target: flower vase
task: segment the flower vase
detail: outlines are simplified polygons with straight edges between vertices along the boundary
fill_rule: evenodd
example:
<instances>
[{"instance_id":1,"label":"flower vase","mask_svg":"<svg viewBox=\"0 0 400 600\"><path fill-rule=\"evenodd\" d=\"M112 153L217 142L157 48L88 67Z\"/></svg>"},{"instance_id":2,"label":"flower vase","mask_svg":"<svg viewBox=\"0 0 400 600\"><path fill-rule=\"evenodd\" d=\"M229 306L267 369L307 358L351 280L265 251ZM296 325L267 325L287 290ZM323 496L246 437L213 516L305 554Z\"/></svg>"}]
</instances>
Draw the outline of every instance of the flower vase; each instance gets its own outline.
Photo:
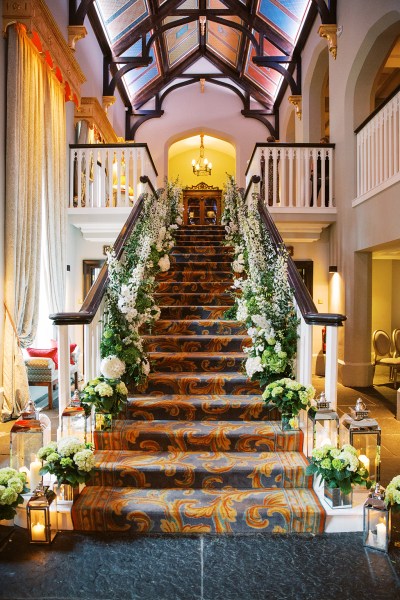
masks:
<instances>
[{"instance_id":1,"label":"flower vase","mask_svg":"<svg viewBox=\"0 0 400 600\"><path fill-rule=\"evenodd\" d=\"M352 507L352 500L353 492L346 494L338 487L336 488L331 488L324 484L324 499L328 506L335 509L350 508Z\"/></svg>"},{"instance_id":2,"label":"flower vase","mask_svg":"<svg viewBox=\"0 0 400 600\"><path fill-rule=\"evenodd\" d=\"M298 415L294 416L292 414L288 414L282 413L281 418L281 427L282 431L295 431L299 430L299 419Z\"/></svg>"},{"instance_id":3,"label":"flower vase","mask_svg":"<svg viewBox=\"0 0 400 600\"><path fill-rule=\"evenodd\" d=\"M7 544L15 530L14 523L14 519L0 519L0 550Z\"/></svg>"},{"instance_id":4,"label":"flower vase","mask_svg":"<svg viewBox=\"0 0 400 600\"><path fill-rule=\"evenodd\" d=\"M113 420L113 415L110 413L106 413L96 412L95 415L95 431L108 431L112 430Z\"/></svg>"},{"instance_id":5,"label":"flower vase","mask_svg":"<svg viewBox=\"0 0 400 600\"><path fill-rule=\"evenodd\" d=\"M66 483L60 483L60 485L57 481L54 487L54 490L56 494L58 502L66 502L75 501L79 493L79 486L77 485L74 486L70 484Z\"/></svg>"}]
</instances>

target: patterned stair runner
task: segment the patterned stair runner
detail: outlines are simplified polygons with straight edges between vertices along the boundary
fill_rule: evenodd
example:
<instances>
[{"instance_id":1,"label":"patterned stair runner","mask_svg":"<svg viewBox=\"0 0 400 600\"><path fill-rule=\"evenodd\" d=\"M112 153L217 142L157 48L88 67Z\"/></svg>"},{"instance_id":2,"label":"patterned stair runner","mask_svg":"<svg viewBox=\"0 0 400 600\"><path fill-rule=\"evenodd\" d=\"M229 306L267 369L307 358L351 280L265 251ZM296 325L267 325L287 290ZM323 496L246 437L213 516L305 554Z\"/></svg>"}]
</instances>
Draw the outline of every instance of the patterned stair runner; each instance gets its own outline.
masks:
<instances>
[{"instance_id":1,"label":"patterned stair runner","mask_svg":"<svg viewBox=\"0 0 400 600\"><path fill-rule=\"evenodd\" d=\"M302 453L303 433L298 431L283 432L279 425L279 413L272 407L269 411L262 401L259 385L248 380L243 371L244 349L251 342L242 323L225 319L224 314L233 302L230 294L232 249L224 245L224 228L220 226L185 226L177 231L176 244L171 253L171 270L159 274L156 300L161 308L161 318L143 337L152 365L146 387L129 398L126 420L117 421L111 432L95 432L96 466L93 477L74 505L72 513L75 529L90 531L128 531L134 533L174 533L323 532L326 513L312 489L312 479L304 474L308 462Z\"/></svg>"}]
</instances>

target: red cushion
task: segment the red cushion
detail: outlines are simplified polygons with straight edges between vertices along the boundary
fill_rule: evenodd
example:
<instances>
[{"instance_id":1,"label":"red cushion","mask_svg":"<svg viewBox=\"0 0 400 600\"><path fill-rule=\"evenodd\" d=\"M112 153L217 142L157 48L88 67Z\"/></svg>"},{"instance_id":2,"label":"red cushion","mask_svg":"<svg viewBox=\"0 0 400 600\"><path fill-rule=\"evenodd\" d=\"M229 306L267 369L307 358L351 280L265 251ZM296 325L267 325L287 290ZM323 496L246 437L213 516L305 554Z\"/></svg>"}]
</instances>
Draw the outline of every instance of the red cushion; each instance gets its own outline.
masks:
<instances>
[{"instance_id":1,"label":"red cushion","mask_svg":"<svg viewBox=\"0 0 400 600\"><path fill-rule=\"evenodd\" d=\"M46 358L50 358L54 361L56 371L58 368L58 363L57 348L46 349L26 348L26 350L28 354L31 358L37 357Z\"/></svg>"},{"instance_id":2,"label":"red cushion","mask_svg":"<svg viewBox=\"0 0 400 600\"><path fill-rule=\"evenodd\" d=\"M77 344L70 344L70 363L71 365L75 365L75 363L73 359L72 354L76 348L77 346ZM52 348L58 349L58 345L57 341L52 339L51 341L50 339L50 344ZM58 352L57 354L57 363L58 361Z\"/></svg>"}]
</instances>

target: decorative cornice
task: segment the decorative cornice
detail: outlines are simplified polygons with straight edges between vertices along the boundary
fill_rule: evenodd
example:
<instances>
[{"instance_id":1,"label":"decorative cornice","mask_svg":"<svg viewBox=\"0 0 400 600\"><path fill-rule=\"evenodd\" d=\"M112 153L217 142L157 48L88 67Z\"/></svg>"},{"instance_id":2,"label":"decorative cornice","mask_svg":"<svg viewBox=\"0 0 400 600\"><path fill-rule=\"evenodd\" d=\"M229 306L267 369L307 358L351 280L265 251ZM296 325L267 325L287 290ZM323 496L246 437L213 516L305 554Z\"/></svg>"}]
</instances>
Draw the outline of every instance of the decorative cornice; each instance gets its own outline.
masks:
<instances>
[{"instance_id":1,"label":"decorative cornice","mask_svg":"<svg viewBox=\"0 0 400 600\"><path fill-rule=\"evenodd\" d=\"M330 52L334 59L336 59L337 51L337 33L338 29L336 24L321 24L318 30L320 37L327 39L329 52Z\"/></svg>"},{"instance_id":2,"label":"decorative cornice","mask_svg":"<svg viewBox=\"0 0 400 600\"><path fill-rule=\"evenodd\" d=\"M295 108L295 112L300 121L301 120L302 112L302 96L300 95L290 95L288 99L289 103L293 104Z\"/></svg>"},{"instance_id":3,"label":"decorative cornice","mask_svg":"<svg viewBox=\"0 0 400 600\"><path fill-rule=\"evenodd\" d=\"M71 50L75 51L76 42L81 39L85 38L87 34L87 31L84 25L68 25L68 44Z\"/></svg>"},{"instance_id":4,"label":"decorative cornice","mask_svg":"<svg viewBox=\"0 0 400 600\"><path fill-rule=\"evenodd\" d=\"M86 79L71 49L68 45L60 31L57 24L48 8L43 0L3 0L3 32L6 33L8 26L13 24L20 23L26 27L28 35L32 36L34 31L39 37L43 53L48 51L55 66L60 69L65 85L67 98L79 104L80 98L80 89L81 85Z\"/></svg>"},{"instance_id":5,"label":"decorative cornice","mask_svg":"<svg viewBox=\"0 0 400 600\"><path fill-rule=\"evenodd\" d=\"M108 112L108 108L113 105L116 101L116 97L114 96L103 96L102 98L103 108L106 114Z\"/></svg>"},{"instance_id":6,"label":"decorative cornice","mask_svg":"<svg viewBox=\"0 0 400 600\"><path fill-rule=\"evenodd\" d=\"M112 126L109 121L106 113L98 101L96 97L82 97L79 109L75 109L74 121L75 125L79 121L84 120L88 121L89 127L95 130L95 134L96 142L109 143L116 143L120 141Z\"/></svg>"}]
</instances>

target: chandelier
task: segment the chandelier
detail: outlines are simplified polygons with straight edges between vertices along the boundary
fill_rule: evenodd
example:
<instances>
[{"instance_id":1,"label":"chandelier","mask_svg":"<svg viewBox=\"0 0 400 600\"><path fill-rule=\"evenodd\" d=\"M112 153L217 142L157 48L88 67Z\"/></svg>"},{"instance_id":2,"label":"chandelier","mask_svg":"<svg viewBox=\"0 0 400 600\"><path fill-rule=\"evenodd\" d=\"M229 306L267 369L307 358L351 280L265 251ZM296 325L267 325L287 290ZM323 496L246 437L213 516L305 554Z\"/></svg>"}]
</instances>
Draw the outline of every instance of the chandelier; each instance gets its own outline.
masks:
<instances>
[{"instance_id":1,"label":"chandelier","mask_svg":"<svg viewBox=\"0 0 400 600\"><path fill-rule=\"evenodd\" d=\"M204 157L204 146L203 142L204 134L200 134L200 141L201 139L200 148L200 155L196 162L195 158L192 161L192 165L193 173L199 176L211 175L212 167L212 163L208 161L208 159Z\"/></svg>"}]
</instances>

